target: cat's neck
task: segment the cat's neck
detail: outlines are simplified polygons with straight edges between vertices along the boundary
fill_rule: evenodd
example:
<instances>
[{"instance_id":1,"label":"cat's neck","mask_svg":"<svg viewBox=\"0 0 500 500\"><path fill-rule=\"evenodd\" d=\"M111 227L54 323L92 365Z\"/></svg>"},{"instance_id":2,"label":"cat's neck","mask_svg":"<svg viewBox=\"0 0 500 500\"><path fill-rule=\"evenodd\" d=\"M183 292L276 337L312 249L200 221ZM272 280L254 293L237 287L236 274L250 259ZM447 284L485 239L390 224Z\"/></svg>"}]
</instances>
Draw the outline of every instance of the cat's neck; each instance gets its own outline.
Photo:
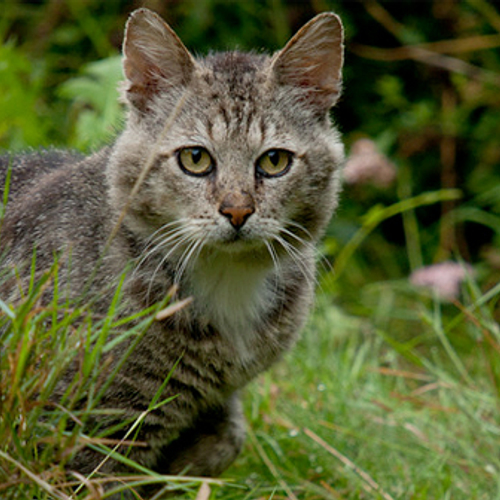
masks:
<instances>
[{"instance_id":1,"label":"cat's neck","mask_svg":"<svg viewBox=\"0 0 500 500\"><path fill-rule=\"evenodd\" d=\"M190 270L187 282L187 291L193 298L193 308L202 323L211 324L224 337L232 342L238 354L243 358L251 356L255 337L265 324L271 308L275 305L277 289L276 281L278 278L272 265L265 261L260 261L256 255L244 257L224 252L219 252L200 256L195 266Z\"/></svg>"}]
</instances>

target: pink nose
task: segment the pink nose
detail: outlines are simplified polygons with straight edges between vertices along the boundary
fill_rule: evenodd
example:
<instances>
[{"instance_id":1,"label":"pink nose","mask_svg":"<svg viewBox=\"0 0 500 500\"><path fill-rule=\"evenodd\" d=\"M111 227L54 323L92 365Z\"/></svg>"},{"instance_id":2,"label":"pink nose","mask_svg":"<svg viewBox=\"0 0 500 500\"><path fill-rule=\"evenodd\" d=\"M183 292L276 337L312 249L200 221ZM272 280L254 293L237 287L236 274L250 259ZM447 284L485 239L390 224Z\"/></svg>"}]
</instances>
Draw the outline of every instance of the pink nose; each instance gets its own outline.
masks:
<instances>
[{"instance_id":1,"label":"pink nose","mask_svg":"<svg viewBox=\"0 0 500 500\"><path fill-rule=\"evenodd\" d=\"M238 231L244 224L250 215L254 213L255 209L251 208L237 207L228 207L220 210L221 213L228 218L232 226Z\"/></svg>"},{"instance_id":2,"label":"pink nose","mask_svg":"<svg viewBox=\"0 0 500 500\"><path fill-rule=\"evenodd\" d=\"M222 201L219 210L221 214L227 217L232 226L237 230L241 229L250 216L255 212L255 204L252 196L245 192L228 193Z\"/></svg>"}]
</instances>

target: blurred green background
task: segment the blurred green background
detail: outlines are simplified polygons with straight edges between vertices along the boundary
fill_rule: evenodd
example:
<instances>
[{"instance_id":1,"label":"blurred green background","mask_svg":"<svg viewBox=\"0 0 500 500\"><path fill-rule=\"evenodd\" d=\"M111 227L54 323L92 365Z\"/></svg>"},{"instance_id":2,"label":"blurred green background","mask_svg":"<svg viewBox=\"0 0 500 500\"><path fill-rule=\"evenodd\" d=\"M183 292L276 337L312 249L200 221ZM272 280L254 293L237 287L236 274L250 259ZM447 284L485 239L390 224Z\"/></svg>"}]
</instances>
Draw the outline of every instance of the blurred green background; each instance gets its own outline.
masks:
<instances>
[{"instance_id":1,"label":"blurred green background","mask_svg":"<svg viewBox=\"0 0 500 500\"><path fill-rule=\"evenodd\" d=\"M297 2L278 0L239 1L197 0L130 1L54 0L31 2L1 0L0 33L0 148L8 150L55 146L89 151L110 142L123 121L123 110L117 102L116 86L121 77L119 54L126 17L134 9L144 5L157 11L170 23L190 50L198 54L227 49L266 51L278 50L300 26L320 11L333 10L342 17L347 35L343 96L332 115L343 133L348 153L359 139L371 139L375 155L363 157L372 164L371 177L347 183L339 213L330 228L323 251L328 260L339 259L337 273L323 289L338 295L348 308L363 308L362 301L349 295L368 283L405 280L415 268L452 258L473 263L485 290L498 281L500 266L499 238L500 232L500 10L487 0L369 1L314 0ZM376 181L383 170L380 162L388 169L386 181ZM435 193L432 199L411 198L427 192Z\"/></svg>"}]
</instances>

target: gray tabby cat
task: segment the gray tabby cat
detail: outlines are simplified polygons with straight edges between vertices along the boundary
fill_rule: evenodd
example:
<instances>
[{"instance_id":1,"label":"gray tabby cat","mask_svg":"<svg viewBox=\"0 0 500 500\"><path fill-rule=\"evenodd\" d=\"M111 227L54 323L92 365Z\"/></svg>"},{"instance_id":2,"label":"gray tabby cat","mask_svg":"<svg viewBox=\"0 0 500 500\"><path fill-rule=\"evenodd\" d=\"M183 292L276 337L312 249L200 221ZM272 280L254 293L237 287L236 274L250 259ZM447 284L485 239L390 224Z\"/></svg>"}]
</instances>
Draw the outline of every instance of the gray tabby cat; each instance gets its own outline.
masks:
<instances>
[{"instance_id":1,"label":"gray tabby cat","mask_svg":"<svg viewBox=\"0 0 500 500\"><path fill-rule=\"evenodd\" d=\"M59 289L76 299L85 287L94 298L94 313L106 315L118 280L127 266L132 265L125 281L123 315L130 315L164 299L173 284L177 285L177 299L193 298L191 303L173 316L154 323L112 383L101 405L122 410L122 418L133 418L144 412L176 362L180 361L161 397L179 396L148 415L138 437L147 447L133 447L131 458L161 473L217 476L235 460L244 440L244 424L237 391L278 359L295 341L312 304L315 269L315 247L337 204L343 148L328 114L340 95L344 36L338 16L324 12L310 21L273 57L229 51L195 60L164 20L145 8L133 11L126 28L123 63L125 78L124 98L129 110L125 129L113 145L84 159L59 150L1 159L0 186L4 184L8 165L12 166L11 189L0 237L0 249L7 253L4 268L16 266L26 277L35 247L37 271L49 268L55 253L60 253ZM91 472L103 457L86 448L76 456L70 466L85 474ZM2 300L15 300L15 287L7 283L0 292ZM109 460L103 469L117 473L124 471L119 463ZM118 361L126 347L121 346L110 354Z\"/></svg>"}]
</instances>

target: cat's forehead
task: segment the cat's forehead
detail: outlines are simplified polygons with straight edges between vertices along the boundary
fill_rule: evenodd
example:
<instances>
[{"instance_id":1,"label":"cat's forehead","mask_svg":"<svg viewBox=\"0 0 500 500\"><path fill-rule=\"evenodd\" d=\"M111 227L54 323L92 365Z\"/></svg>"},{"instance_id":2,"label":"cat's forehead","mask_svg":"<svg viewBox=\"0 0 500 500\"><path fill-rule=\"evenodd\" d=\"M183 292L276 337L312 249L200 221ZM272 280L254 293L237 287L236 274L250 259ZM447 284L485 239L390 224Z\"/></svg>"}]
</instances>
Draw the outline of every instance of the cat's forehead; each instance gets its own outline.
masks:
<instances>
[{"instance_id":1,"label":"cat's forehead","mask_svg":"<svg viewBox=\"0 0 500 500\"><path fill-rule=\"evenodd\" d=\"M209 137L211 142L219 144L241 140L247 143L262 143L263 130L267 106L263 102L271 97L266 95L266 73L269 57L260 55L235 52L213 53L199 61L199 70L192 82L189 103L183 116L183 123L190 134Z\"/></svg>"},{"instance_id":2,"label":"cat's forehead","mask_svg":"<svg viewBox=\"0 0 500 500\"><path fill-rule=\"evenodd\" d=\"M262 85L266 78L266 69L268 65L269 57L252 53L243 53L235 51L225 52L214 53L201 60L201 65L203 69L202 78L213 91L225 92L228 97L236 97L246 98L251 95L255 95L256 88Z\"/></svg>"}]
</instances>

